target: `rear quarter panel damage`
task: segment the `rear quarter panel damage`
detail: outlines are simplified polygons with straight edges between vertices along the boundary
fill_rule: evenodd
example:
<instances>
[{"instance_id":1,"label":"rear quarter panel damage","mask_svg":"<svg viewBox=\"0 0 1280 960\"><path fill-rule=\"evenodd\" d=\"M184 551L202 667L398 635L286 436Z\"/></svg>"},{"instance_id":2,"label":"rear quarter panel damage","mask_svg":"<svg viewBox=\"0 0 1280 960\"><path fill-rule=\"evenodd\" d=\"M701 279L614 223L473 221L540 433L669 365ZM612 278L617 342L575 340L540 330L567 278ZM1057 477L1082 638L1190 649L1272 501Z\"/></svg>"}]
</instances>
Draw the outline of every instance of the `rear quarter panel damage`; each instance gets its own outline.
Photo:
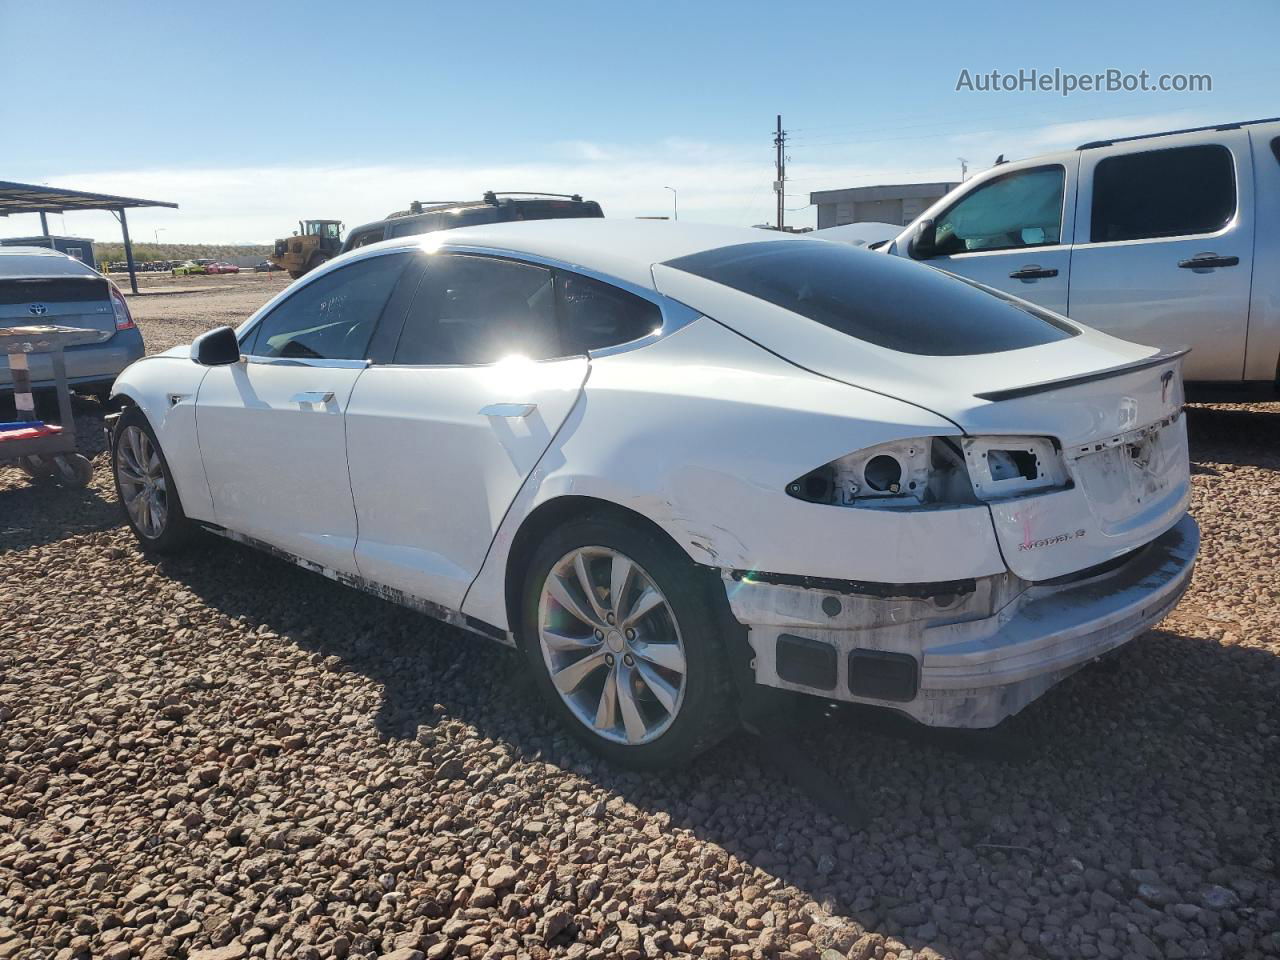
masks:
<instances>
[{"instance_id":1,"label":"rear quarter panel damage","mask_svg":"<svg viewBox=\"0 0 1280 960\"><path fill-rule=\"evenodd\" d=\"M958 434L953 424L918 407L811 374L774 356L705 317L665 339L644 348L594 360L582 398L508 512L482 570L463 603L466 613L506 626L504 583L508 552L521 523L540 505L561 495L593 497L627 508L655 522L696 562L714 567L890 582L942 581L1004 572L986 507L959 507L907 513L806 503L785 494L786 484L816 467L865 446L910 437Z\"/></svg>"}]
</instances>

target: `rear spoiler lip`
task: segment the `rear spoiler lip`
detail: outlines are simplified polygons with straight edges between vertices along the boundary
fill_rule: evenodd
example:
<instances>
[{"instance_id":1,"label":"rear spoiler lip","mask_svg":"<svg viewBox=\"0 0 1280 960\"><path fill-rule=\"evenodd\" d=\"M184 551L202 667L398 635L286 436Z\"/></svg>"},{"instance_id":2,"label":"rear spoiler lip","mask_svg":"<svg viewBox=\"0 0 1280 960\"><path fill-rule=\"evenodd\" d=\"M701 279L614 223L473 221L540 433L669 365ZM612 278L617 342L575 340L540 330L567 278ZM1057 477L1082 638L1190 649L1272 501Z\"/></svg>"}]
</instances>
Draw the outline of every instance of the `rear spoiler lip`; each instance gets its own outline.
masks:
<instances>
[{"instance_id":1,"label":"rear spoiler lip","mask_svg":"<svg viewBox=\"0 0 1280 960\"><path fill-rule=\"evenodd\" d=\"M1183 347L1174 350L1164 351L1143 359L1090 373L1011 388L974 394L975 398L995 402L1029 396L1053 390L1097 381L1157 366L1180 359L1190 352L1191 347Z\"/></svg>"}]
</instances>

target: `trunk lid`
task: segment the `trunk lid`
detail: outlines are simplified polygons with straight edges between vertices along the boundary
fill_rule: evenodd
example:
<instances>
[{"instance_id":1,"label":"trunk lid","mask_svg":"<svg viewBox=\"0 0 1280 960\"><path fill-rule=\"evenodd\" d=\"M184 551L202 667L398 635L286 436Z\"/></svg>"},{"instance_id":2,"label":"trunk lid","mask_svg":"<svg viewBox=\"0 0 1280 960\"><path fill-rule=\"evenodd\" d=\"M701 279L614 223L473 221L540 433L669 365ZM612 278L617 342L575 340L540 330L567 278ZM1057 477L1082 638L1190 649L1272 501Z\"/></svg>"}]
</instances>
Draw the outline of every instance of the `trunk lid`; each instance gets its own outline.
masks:
<instances>
[{"instance_id":1,"label":"trunk lid","mask_svg":"<svg viewBox=\"0 0 1280 960\"><path fill-rule=\"evenodd\" d=\"M87 273L83 275L70 275L51 277L0 277L0 327L12 327L39 324L54 324L91 329L99 333L98 343L110 339L116 332L115 319L110 296L109 282L99 275Z\"/></svg>"},{"instance_id":2,"label":"trunk lid","mask_svg":"<svg viewBox=\"0 0 1280 960\"><path fill-rule=\"evenodd\" d=\"M971 480L991 470L990 449L1005 472L1030 450L1032 463L1046 451L1018 440L1051 437L1060 456L1061 482L1052 489L1020 490L1018 483L988 483L979 495L987 501L1006 562L1013 572L1029 581L1050 579L1101 564L1142 546L1176 523L1186 510L1190 488L1179 356L1160 357L1157 348L1128 343L1084 327L1066 339L993 353L939 356L904 352L869 343L728 286L664 265L653 267L655 281L662 292L725 324L767 349L811 371L926 408L951 420L971 438L1002 438L985 446L966 443Z\"/></svg>"}]
</instances>

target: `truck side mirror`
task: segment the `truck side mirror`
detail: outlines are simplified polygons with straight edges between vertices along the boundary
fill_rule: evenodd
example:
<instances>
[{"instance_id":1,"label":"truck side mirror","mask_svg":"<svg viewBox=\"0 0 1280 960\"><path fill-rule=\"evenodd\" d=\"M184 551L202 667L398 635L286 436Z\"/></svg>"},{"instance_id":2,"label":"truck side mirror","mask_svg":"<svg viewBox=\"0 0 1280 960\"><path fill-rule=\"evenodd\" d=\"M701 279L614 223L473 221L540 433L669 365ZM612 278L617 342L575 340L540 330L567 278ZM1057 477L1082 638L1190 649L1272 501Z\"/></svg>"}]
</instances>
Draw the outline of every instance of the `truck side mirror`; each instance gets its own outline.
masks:
<instances>
[{"instance_id":1,"label":"truck side mirror","mask_svg":"<svg viewBox=\"0 0 1280 960\"><path fill-rule=\"evenodd\" d=\"M229 326L222 326L202 334L193 341L191 349L191 359L198 364L205 366L217 366L238 363L240 359L239 345L234 329Z\"/></svg>"},{"instance_id":2,"label":"truck side mirror","mask_svg":"<svg viewBox=\"0 0 1280 960\"><path fill-rule=\"evenodd\" d=\"M921 260L930 258L936 254L936 228L934 219L923 219L918 225L915 232L908 245L908 253L911 258Z\"/></svg>"}]
</instances>

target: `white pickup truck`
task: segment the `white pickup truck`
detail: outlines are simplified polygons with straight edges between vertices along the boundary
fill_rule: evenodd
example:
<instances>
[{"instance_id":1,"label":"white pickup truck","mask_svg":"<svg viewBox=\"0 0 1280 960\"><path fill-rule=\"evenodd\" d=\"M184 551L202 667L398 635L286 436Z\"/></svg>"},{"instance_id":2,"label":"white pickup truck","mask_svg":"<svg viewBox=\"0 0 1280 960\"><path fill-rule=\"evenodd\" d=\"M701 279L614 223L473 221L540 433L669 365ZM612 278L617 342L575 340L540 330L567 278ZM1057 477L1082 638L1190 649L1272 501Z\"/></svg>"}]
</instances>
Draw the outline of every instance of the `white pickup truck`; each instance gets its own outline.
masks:
<instances>
[{"instance_id":1,"label":"white pickup truck","mask_svg":"<svg viewBox=\"0 0 1280 960\"><path fill-rule=\"evenodd\" d=\"M886 253L909 257L1010 293L1124 339L1167 348L1192 347L1183 370L1188 382L1276 386L1280 367L1280 118L1088 143L1072 151L997 165L958 186L926 211L883 249Z\"/></svg>"}]
</instances>

